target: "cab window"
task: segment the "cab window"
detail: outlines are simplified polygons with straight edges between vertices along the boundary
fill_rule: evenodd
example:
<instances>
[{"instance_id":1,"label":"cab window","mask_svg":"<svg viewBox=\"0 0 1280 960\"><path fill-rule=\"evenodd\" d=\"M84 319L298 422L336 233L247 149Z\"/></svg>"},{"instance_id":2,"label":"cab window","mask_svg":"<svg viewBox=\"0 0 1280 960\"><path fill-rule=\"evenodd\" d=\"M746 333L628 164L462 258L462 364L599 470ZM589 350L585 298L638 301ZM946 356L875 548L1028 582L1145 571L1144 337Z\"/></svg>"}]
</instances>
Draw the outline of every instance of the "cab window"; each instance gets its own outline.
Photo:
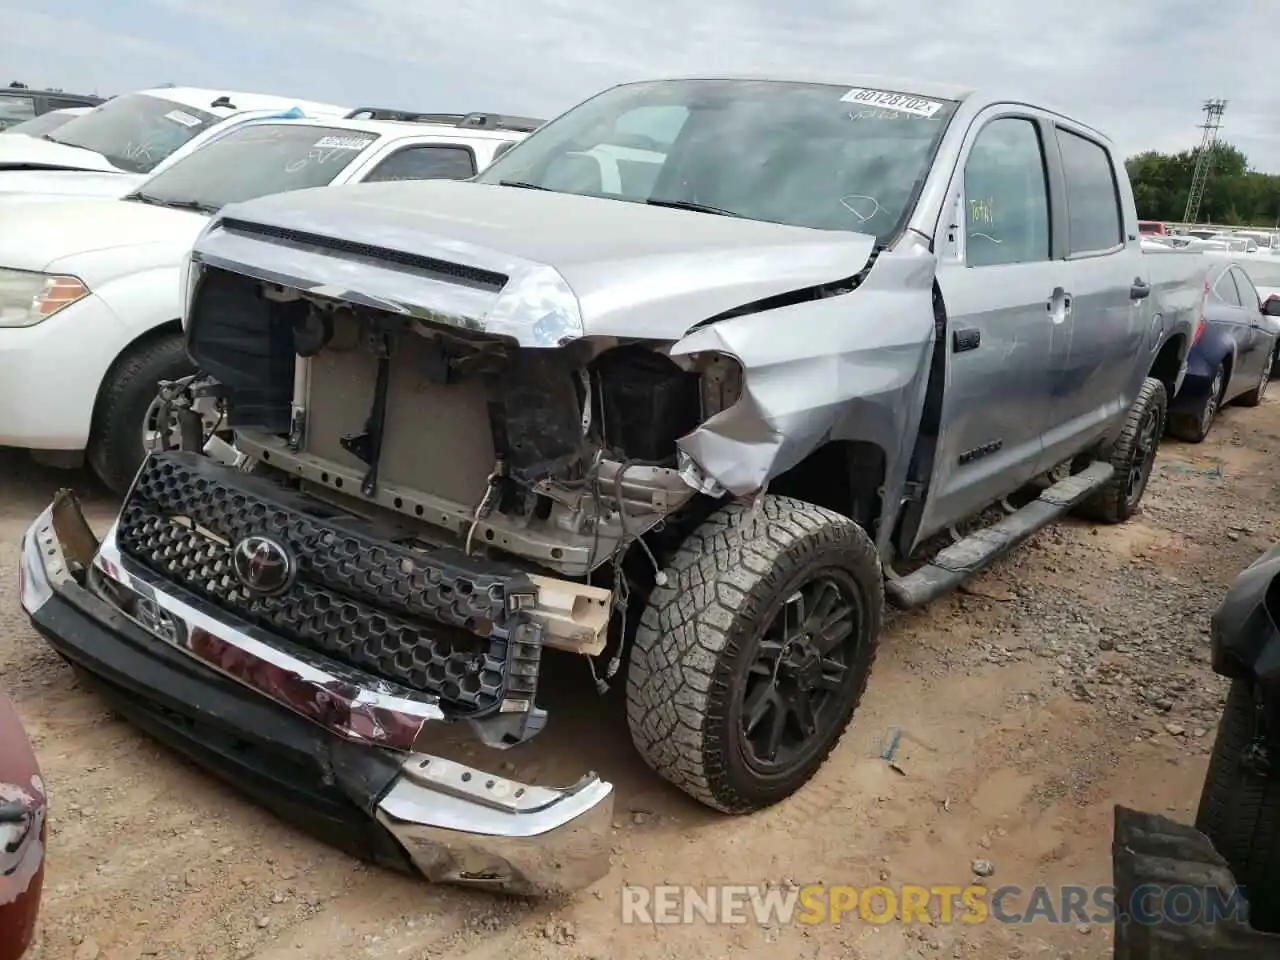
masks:
<instances>
[{"instance_id":1,"label":"cab window","mask_svg":"<svg viewBox=\"0 0 1280 960\"><path fill-rule=\"evenodd\" d=\"M1044 153L1037 125L1030 119L1008 117L993 120L980 131L971 149L964 171L965 212L964 216L966 263L974 267L1045 261L1050 258L1050 205Z\"/></svg>"}]
</instances>

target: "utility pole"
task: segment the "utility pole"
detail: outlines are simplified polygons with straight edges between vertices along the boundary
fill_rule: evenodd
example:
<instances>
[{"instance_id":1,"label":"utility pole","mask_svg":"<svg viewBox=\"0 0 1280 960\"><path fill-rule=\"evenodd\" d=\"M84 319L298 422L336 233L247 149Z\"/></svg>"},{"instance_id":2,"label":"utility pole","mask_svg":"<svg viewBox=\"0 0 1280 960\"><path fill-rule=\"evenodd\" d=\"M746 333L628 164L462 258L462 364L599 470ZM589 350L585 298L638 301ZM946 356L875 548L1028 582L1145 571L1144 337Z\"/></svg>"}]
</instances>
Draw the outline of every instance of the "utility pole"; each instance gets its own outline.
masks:
<instances>
[{"instance_id":1,"label":"utility pole","mask_svg":"<svg viewBox=\"0 0 1280 960\"><path fill-rule=\"evenodd\" d=\"M1223 116L1228 101L1220 99L1211 99L1203 102L1202 109L1205 114L1205 122L1199 126L1204 131L1198 152L1187 204L1183 219L1184 223L1195 224L1197 220L1205 188L1211 169Z\"/></svg>"}]
</instances>

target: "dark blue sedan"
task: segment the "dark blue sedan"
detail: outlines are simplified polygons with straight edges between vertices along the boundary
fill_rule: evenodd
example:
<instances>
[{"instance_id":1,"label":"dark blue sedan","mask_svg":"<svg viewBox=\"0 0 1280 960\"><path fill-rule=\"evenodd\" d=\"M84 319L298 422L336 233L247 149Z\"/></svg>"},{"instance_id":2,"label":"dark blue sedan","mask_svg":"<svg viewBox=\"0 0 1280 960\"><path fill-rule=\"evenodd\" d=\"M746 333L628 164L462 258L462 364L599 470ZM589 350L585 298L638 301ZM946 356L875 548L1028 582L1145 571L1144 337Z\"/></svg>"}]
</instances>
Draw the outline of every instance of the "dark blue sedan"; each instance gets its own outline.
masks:
<instances>
[{"instance_id":1,"label":"dark blue sedan","mask_svg":"<svg viewBox=\"0 0 1280 960\"><path fill-rule=\"evenodd\" d=\"M1169 411L1168 434L1194 444L1205 439L1220 408L1231 401L1246 407L1259 405L1268 385L1280 330L1280 300L1270 300L1263 306L1256 288L1239 264L1231 260L1215 258L1207 276L1203 317L1196 330L1185 379Z\"/></svg>"}]
</instances>

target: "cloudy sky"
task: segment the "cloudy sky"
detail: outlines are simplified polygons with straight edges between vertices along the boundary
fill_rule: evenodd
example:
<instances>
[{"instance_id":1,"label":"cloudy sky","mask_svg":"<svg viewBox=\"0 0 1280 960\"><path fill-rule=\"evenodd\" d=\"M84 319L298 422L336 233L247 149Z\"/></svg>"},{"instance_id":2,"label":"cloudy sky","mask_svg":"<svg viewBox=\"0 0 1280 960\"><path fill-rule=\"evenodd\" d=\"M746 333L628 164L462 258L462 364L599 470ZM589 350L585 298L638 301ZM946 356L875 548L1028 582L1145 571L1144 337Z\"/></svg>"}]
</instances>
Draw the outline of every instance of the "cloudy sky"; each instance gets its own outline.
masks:
<instances>
[{"instance_id":1,"label":"cloudy sky","mask_svg":"<svg viewBox=\"0 0 1280 960\"><path fill-rule=\"evenodd\" d=\"M950 0L791 0L472 0L456 5L420 0L0 0L0 84L11 80L109 94L162 83L258 91L340 103L451 111L488 110L547 117L618 81L665 75L743 72L829 78L868 73L962 82L1017 93L1063 108L1109 132L1126 150L1187 148L1199 141L1200 103L1211 96L1229 99L1223 135L1246 153L1256 168L1280 174L1280 90L1273 53L1278 0Z\"/></svg>"}]
</instances>

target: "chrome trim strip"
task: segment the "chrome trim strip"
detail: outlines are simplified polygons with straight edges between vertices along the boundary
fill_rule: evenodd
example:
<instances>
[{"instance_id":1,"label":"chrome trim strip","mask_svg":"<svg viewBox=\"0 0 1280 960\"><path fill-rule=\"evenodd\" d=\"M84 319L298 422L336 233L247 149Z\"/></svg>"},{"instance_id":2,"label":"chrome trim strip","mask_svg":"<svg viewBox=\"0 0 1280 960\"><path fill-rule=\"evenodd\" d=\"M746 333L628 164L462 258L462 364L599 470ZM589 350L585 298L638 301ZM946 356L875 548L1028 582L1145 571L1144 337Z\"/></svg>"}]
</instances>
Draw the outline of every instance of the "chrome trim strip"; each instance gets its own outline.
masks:
<instances>
[{"instance_id":1,"label":"chrome trim strip","mask_svg":"<svg viewBox=\"0 0 1280 960\"><path fill-rule=\"evenodd\" d=\"M164 612L165 629L159 632L154 625L139 625L204 664L349 740L410 752L427 722L446 720L437 697L416 692L295 647L286 652L255 627L239 628L226 624L201 602L189 603L166 592L164 580L121 554L116 542L116 527L114 523L102 542L93 566L114 583Z\"/></svg>"}]
</instances>

